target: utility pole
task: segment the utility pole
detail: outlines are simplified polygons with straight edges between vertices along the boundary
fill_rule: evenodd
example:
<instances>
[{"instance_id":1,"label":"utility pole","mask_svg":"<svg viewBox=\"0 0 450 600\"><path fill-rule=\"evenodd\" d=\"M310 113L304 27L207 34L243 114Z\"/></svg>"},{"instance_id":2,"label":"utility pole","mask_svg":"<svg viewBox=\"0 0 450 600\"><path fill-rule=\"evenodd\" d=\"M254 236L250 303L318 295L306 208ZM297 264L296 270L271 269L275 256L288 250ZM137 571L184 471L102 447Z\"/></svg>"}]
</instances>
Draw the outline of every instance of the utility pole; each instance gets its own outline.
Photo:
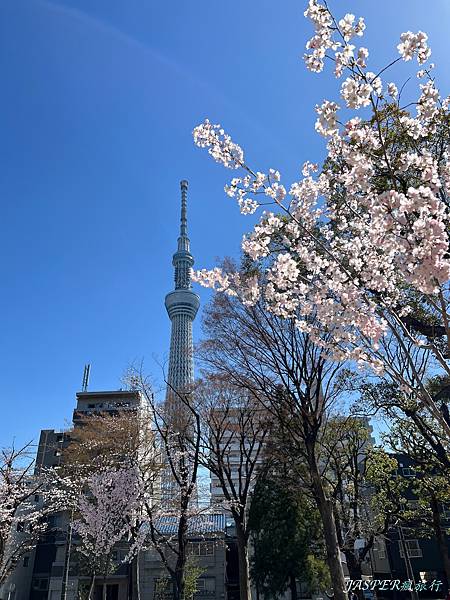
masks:
<instances>
[{"instance_id":1,"label":"utility pole","mask_svg":"<svg viewBox=\"0 0 450 600\"><path fill-rule=\"evenodd\" d=\"M72 545L72 538L73 528L72 524L74 512L72 508L70 516L70 520L67 527L66 544L64 566L62 583L61 596L61 600L67 600L68 581L69 573L70 561Z\"/></svg>"}]
</instances>

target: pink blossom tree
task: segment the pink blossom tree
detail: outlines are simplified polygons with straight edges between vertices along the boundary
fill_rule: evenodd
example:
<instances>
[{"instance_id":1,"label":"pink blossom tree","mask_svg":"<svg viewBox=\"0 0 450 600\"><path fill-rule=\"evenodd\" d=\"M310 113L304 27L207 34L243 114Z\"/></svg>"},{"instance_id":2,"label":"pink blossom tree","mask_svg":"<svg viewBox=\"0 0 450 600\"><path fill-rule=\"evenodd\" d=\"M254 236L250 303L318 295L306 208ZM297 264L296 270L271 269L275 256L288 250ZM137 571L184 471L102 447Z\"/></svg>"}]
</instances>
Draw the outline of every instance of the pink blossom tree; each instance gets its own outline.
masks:
<instances>
[{"instance_id":1,"label":"pink blossom tree","mask_svg":"<svg viewBox=\"0 0 450 600\"><path fill-rule=\"evenodd\" d=\"M242 148L219 126L206 121L194 129L194 141L225 167L241 171L225 188L226 193L237 200L242 214L251 214L269 203L274 208L262 212L259 221L241 243L244 254L264 276L255 277L247 272L228 273L218 268L196 272L195 277L200 284L239 297L244 304L253 305L260 297L274 314L292 320L336 361L353 361L361 370L375 373L394 382L407 402L424 408L448 438L450 425L424 383L431 373L450 374L450 317L448 308L450 265L448 230L448 190L450 185L449 138L449 98L441 98L432 70L427 35L420 31L402 33L397 48L399 55L387 66L374 72L367 69L369 50L355 43L364 34L365 21L350 14L336 19L325 1L310 0L304 14L314 26L314 36L306 43L305 63L310 72L323 72L326 61L333 65L335 78L342 79L339 102L326 99L317 105L316 132L326 139L328 156L323 169L308 161L304 163L301 178L286 187L278 170L258 171L246 162ZM402 106L402 87L383 79L394 62L416 60L422 66L418 73L420 93L416 101ZM363 113L341 122L340 106Z\"/></svg>"},{"instance_id":2,"label":"pink blossom tree","mask_svg":"<svg viewBox=\"0 0 450 600\"><path fill-rule=\"evenodd\" d=\"M58 490L54 490L52 474L42 471L38 474L34 474L34 460L30 457L31 443L19 448L5 448L0 451L0 586L4 584L20 559L34 547L39 537L46 529L46 517L51 513L59 508L62 502L62 495Z\"/></svg>"},{"instance_id":3,"label":"pink blossom tree","mask_svg":"<svg viewBox=\"0 0 450 600\"><path fill-rule=\"evenodd\" d=\"M95 577L112 571L119 565L111 559L115 544L126 551L140 527L139 512L131 509L136 502L136 486L140 487L140 500L145 490L144 481L147 487L159 471L156 461L154 438L149 417L144 407L137 410L124 409L116 414L102 413L79 419L76 424L67 434L69 443L63 450L59 487L66 489L67 509L71 514L68 526L68 548L72 546L72 523L74 514L83 532L80 545L74 539L74 552L78 558L80 571L91 578L89 587L93 586ZM130 575L133 592L139 598L139 557L135 554L124 557L130 564ZM124 508L122 521L114 513L108 514L108 504L112 486L115 494L122 494L120 505ZM108 538L115 541L107 548L99 537L103 529L108 530L114 531ZM123 485L128 479L130 486Z\"/></svg>"},{"instance_id":4,"label":"pink blossom tree","mask_svg":"<svg viewBox=\"0 0 450 600\"><path fill-rule=\"evenodd\" d=\"M92 597L96 576L105 577L117 567L112 560L112 553L116 545L131 537L139 512L140 501L142 494L141 482L135 468L128 468L108 468L93 474L88 478L79 497L77 509L78 518L73 523L74 530L81 537L81 543L78 548L79 553L89 560L90 580L89 593L88 598ZM104 585L104 594L106 589Z\"/></svg>"}]
</instances>

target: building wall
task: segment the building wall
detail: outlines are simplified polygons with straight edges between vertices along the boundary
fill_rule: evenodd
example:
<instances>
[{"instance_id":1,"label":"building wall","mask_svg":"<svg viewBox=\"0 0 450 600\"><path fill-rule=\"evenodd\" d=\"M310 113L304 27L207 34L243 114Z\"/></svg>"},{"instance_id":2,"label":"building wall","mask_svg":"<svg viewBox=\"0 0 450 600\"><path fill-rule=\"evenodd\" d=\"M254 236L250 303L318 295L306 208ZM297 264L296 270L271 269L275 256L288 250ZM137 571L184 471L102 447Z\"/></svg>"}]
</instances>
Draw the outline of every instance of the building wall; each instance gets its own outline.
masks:
<instances>
[{"instance_id":1,"label":"building wall","mask_svg":"<svg viewBox=\"0 0 450 600\"><path fill-rule=\"evenodd\" d=\"M61 431L56 431L52 429L41 430L36 460L35 473L38 474L42 468L54 467L60 465L63 448L67 445L67 437L65 433Z\"/></svg>"},{"instance_id":2,"label":"building wall","mask_svg":"<svg viewBox=\"0 0 450 600\"><path fill-rule=\"evenodd\" d=\"M196 599L204 598L206 600L220 600L225 598L226 556L224 537L218 538L191 538L191 543L194 544L193 550L200 546L203 555L195 554L196 563L202 570L198 583L199 590L195 596ZM167 572L162 563L161 559L154 549L142 552L140 563L140 575L141 595L148 600L154 600L157 582L167 577Z\"/></svg>"},{"instance_id":3,"label":"building wall","mask_svg":"<svg viewBox=\"0 0 450 600\"><path fill-rule=\"evenodd\" d=\"M2 586L0 586L0 598L3 600L29 600L31 587L35 550L32 551L24 555L21 559L6 583Z\"/></svg>"}]
</instances>

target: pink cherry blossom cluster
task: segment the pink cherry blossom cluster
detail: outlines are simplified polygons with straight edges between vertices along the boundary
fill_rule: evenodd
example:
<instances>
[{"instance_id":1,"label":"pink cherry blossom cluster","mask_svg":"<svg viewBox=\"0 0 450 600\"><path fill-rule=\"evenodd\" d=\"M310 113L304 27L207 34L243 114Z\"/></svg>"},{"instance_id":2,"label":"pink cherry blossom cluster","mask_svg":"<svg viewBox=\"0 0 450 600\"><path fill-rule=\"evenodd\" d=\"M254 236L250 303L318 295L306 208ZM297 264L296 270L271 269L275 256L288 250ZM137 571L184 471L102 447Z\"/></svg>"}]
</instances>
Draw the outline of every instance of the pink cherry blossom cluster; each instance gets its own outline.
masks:
<instances>
[{"instance_id":1,"label":"pink cherry blossom cluster","mask_svg":"<svg viewBox=\"0 0 450 600\"><path fill-rule=\"evenodd\" d=\"M216 161L221 162L225 167L236 169L243 166L244 162L244 155L242 149L232 141L230 136L218 125L213 125L206 119L204 123L195 128L193 133L195 143L200 147L207 147L210 154Z\"/></svg>"},{"instance_id":2,"label":"pink cherry blossom cluster","mask_svg":"<svg viewBox=\"0 0 450 600\"><path fill-rule=\"evenodd\" d=\"M425 63L429 58L431 54L431 50L427 44L428 36L424 32L420 31L415 34L410 31L402 33L400 38L401 42L397 47L401 57L406 61L410 61L416 54L417 58L417 61L421 64Z\"/></svg>"},{"instance_id":3,"label":"pink cherry blossom cluster","mask_svg":"<svg viewBox=\"0 0 450 600\"><path fill-rule=\"evenodd\" d=\"M340 109L337 103L326 100L320 106L316 104L316 111L319 116L316 122L315 127L316 131L325 137L333 136L338 133L337 111Z\"/></svg>"},{"instance_id":4,"label":"pink cherry blossom cluster","mask_svg":"<svg viewBox=\"0 0 450 600\"><path fill-rule=\"evenodd\" d=\"M118 469L110 468L93 474L88 480L79 499L78 509L80 516L74 523L74 528L82 539L81 551L88 556L101 558L108 555L117 543L129 534L135 518L139 511L142 490L141 483L135 468L124 468Z\"/></svg>"},{"instance_id":5,"label":"pink cherry blossom cluster","mask_svg":"<svg viewBox=\"0 0 450 600\"><path fill-rule=\"evenodd\" d=\"M416 151L392 154L383 129L381 112L393 101L399 106L399 88L392 82L385 87L378 74L365 70L369 51L364 46L357 50L349 41L365 32L364 20L348 14L338 21L320 0L310 0L305 14L312 22L315 32L307 44L306 64L308 69L320 73L326 56L335 62L335 73L339 78L346 69L348 76L341 85L341 96L349 109L371 108L373 118L371 122L354 117L341 124L336 101L325 100L317 107L316 131L327 139L328 158L340 168L325 170L318 175L311 162L305 163L301 179L285 187L278 171L261 172L252 170L244 161L243 152L218 125L211 125L208 120L194 130L194 141L198 146L207 148L215 160L233 168L242 167L244 175L233 179L224 191L231 197L236 198L243 214L256 212L263 196L279 208L274 212L263 211L259 221L241 243L243 252L263 268L263 276L258 279L237 273L225 273L218 269L198 271L194 277L202 285L239 296L248 304L262 298L270 310L283 317L295 319L299 328L306 331L338 360L351 358L380 372L384 366L378 351L380 342L389 331L393 315L396 323L410 311L406 289L432 297L446 292L450 275L448 212L443 196L449 188L450 174L448 156L444 152L438 164L427 147L427 140L436 130L436 123L448 118L449 99L442 100L427 67L424 72L430 79L422 85L415 117L402 108L397 114L397 128L418 145ZM398 51L406 62L415 56L421 65L431 54L425 33L402 33ZM378 173L385 173L391 188L380 192L376 178ZM418 182L404 187L400 181Z\"/></svg>"},{"instance_id":6,"label":"pink cherry blossom cluster","mask_svg":"<svg viewBox=\"0 0 450 600\"><path fill-rule=\"evenodd\" d=\"M340 20L338 25L325 5L315 0L310 0L304 15L312 21L315 29L315 35L306 43L306 49L310 51L303 56L308 69L314 72L322 72L324 65L324 59L327 55L327 51L333 50L336 63L336 76L340 76L344 67L354 60L354 52L355 46L347 43L356 36L362 36L365 28L364 18L356 19L353 14L347 14ZM358 52L358 60L363 64L368 55L366 48ZM344 43L334 35L339 34Z\"/></svg>"}]
</instances>

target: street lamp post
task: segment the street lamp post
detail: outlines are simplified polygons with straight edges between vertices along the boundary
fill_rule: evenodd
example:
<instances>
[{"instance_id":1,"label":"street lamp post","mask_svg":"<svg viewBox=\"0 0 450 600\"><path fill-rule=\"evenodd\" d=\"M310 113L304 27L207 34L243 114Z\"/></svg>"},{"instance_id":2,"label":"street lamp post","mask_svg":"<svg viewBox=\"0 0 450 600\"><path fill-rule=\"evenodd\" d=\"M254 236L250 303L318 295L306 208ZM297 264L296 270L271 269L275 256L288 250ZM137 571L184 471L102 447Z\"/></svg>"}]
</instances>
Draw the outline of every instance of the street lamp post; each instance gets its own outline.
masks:
<instances>
[{"instance_id":1,"label":"street lamp post","mask_svg":"<svg viewBox=\"0 0 450 600\"><path fill-rule=\"evenodd\" d=\"M67 600L68 581L69 575L70 561L72 546L72 538L73 528L72 524L73 518L73 509L72 509L67 529L67 533L65 555L63 575L62 584L61 596L61 600Z\"/></svg>"}]
</instances>

